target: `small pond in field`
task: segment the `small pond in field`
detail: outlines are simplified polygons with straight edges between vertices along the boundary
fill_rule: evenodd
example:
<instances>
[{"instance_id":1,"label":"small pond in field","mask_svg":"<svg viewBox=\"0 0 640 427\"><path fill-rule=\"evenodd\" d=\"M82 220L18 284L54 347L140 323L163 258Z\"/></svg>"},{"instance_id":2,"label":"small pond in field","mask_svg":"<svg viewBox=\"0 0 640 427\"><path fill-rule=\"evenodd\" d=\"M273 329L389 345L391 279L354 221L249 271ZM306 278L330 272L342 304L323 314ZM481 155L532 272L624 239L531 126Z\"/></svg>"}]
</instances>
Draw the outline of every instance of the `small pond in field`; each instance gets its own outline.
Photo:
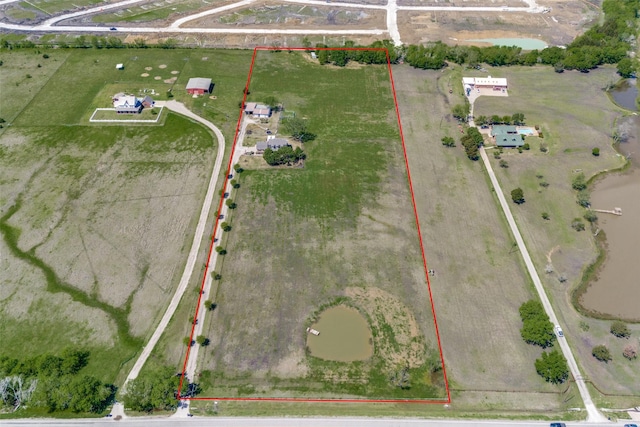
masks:
<instances>
[{"instance_id":1,"label":"small pond in field","mask_svg":"<svg viewBox=\"0 0 640 427\"><path fill-rule=\"evenodd\" d=\"M326 309L319 317L317 322L310 326L321 333L317 336L309 333L307 337L307 346L312 355L321 359L345 362L369 359L373 354L372 334L366 320L356 309L342 305Z\"/></svg>"},{"instance_id":2,"label":"small pond in field","mask_svg":"<svg viewBox=\"0 0 640 427\"><path fill-rule=\"evenodd\" d=\"M636 99L638 96L638 88L636 83L636 79L626 79L609 91L611 95L616 104L626 109L633 111L637 111Z\"/></svg>"},{"instance_id":3,"label":"small pond in field","mask_svg":"<svg viewBox=\"0 0 640 427\"><path fill-rule=\"evenodd\" d=\"M472 42L476 42L489 43L496 46L509 46L507 47L516 46L521 48L524 50L534 50L536 49L541 50L547 47L547 45L544 41L536 39L526 38L489 38L485 39L473 39L468 41Z\"/></svg>"}]
</instances>

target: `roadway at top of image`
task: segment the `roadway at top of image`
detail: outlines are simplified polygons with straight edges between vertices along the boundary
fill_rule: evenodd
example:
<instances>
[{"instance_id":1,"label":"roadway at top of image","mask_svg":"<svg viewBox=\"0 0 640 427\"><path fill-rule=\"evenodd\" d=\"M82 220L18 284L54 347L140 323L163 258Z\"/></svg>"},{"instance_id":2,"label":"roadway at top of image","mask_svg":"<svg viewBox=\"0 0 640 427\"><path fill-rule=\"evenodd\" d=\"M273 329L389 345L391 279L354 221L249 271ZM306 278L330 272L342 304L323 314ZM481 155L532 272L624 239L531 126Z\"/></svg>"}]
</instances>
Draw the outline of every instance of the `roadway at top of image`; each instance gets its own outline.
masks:
<instances>
[{"instance_id":1,"label":"roadway at top of image","mask_svg":"<svg viewBox=\"0 0 640 427\"><path fill-rule=\"evenodd\" d=\"M243 0L179 18L166 27L125 27L115 30L127 33L157 33L242 34L264 35L271 34L294 35L382 35L390 37L397 46L402 44L397 23L397 11L422 11L427 12L438 11L475 12L511 12L544 13L547 9L538 5L536 0L522 0L528 5L523 7L503 6L398 6L396 0L387 0L387 5L373 5L350 3L331 3L331 7L343 8L374 9L386 11L386 28L380 29L352 29L346 28L331 30L324 29L250 28L185 28L181 27L184 23L208 16L254 4L258 0ZM97 33L113 31L111 26L102 26L98 25L84 26L55 25L58 23L73 18L119 9L143 2L146 0L126 0L109 4L101 5L81 11L66 13L50 18L37 25L25 25L0 22L0 29L25 32ZM283 0L284 2L307 5L326 6L329 1L313 0ZM0 6L20 1L18 0L0 0Z\"/></svg>"}]
</instances>

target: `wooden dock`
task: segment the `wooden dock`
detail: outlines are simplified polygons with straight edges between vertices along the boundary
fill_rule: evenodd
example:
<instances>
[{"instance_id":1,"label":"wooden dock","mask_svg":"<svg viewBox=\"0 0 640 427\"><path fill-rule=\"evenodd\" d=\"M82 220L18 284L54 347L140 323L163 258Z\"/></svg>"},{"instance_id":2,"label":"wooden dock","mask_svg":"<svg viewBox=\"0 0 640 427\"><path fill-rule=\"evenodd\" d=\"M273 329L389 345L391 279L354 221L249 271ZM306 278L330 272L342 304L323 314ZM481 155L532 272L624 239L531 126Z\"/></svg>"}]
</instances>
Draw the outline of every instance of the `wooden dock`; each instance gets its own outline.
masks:
<instances>
[{"instance_id":1,"label":"wooden dock","mask_svg":"<svg viewBox=\"0 0 640 427\"><path fill-rule=\"evenodd\" d=\"M618 207L616 207L612 210L593 209L591 209L595 212L603 213L607 213L619 216L623 215L622 214L622 209Z\"/></svg>"}]
</instances>

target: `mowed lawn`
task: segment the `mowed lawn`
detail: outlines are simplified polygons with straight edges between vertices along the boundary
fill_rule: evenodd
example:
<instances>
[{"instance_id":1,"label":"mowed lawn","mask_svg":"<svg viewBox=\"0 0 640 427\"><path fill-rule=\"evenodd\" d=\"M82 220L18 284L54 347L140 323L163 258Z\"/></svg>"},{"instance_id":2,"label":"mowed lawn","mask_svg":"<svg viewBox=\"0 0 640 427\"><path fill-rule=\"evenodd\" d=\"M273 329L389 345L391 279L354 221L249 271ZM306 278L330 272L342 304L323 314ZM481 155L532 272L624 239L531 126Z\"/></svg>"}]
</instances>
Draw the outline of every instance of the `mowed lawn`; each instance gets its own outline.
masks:
<instances>
[{"instance_id":1,"label":"mowed lawn","mask_svg":"<svg viewBox=\"0 0 640 427\"><path fill-rule=\"evenodd\" d=\"M506 194L516 187L523 188L526 202L519 206L513 206L512 210L543 282L552 300L568 340L585 374L599 389L608 394L633 395L640 393L640 372L635 365L622 357L618 348L623 345L609 334L610 321L602 321L579 315L571 304L570 293L580 282L584 269L595 260L597 254L592 233L588 230L578 233L570 226L573 218L582 218L586 211L576 203L576 193L571 187L572 180L580 171L588 178L604 170L617 168L623 165L623 159L612 148L612 135L622 111L610 101L603 89L618 78L613 67L594 70L587 74L576 72L555 73L546 67L522 68L515 67L504 70L504 76L509 79L510 93L509 98L481 98L477 101L475 115L509 114L513 111L523 112L529 125L540 125L545 138L528 138L532 150L521 154L508 149L501 157L508 162L509 168L499 168L498 161L489 155L497 175ZM609 345L615 360L605 364L597 361L591 354L593 346L601 343ZM545 266L551 262L554 273L544 274ZM539 149L542 142L549 147L548 153L542 153ZM592 148L600 149L600 156L592 156ZM542 219L542 212L549 213L549 220ZM559 282L560 275L566 278L565 282ZM541 182L549 183L547 187L540 186Z\"/></svg>"},{"instance_id":2,"label":"mowed lawn","mask_svg":"<svg viewBox=\"0 0 640 427\"><path fill-rule=\"evenodd\" d=\"M248 68L250 53L237 51L132 49L114 50L47 50L8 51L0 56L9 73L3 74L2 89L14 95L13 87L25 89L24 96L2 102L8 125L0 136L0 220L2 264L10 274L3 284L0 308L0 355L35 355L46 352L57 354L67 347L84 347L91 351L89 369L94 376L119 384L127 373L172 296L183 269L217 149L214 138L208 130L168 111L161 125L110 125L90 124L87 119L95 106L108 106L109 100L96 98L105 85L122 88L135 93L150 86L141 75L147 66L165 79L178 75L175 98L193 105L196 101L183 91L191 75L171 74L171 70L183 70L192 57L206 65L187 68L216 78L217 108L206 115L225 129L232 129L235 119L227 123L225 117L236 117L246 75L237 77L229 69ZM172 86L161 80L155 88L159 99L167 99L166 88ZM120 61L127 65L123 72L114 68ZM35 70L28 79L22 74Z\"/></svg>"},{"instance_id":3,"label":"mowed lawn","mask_svg":"<svg viewBox=\"0 0 640 427\"><path fill-rule=\"evenodd\" d=\"M231 196L238 205L229 219L233 228L222 240L228 251L216 268L223 276L212 298L218 307L207 317L210 345L201 354L198 382L209 396L264 396L406 398L443 398L444 386L431 309L407 179L387 67L354 65L346 68L324 67L311 62L301 54L258 52L248 99L258 101L274 95L288 111L308 120L309 128L318 138L303 145L308 157L303 168L244 171L240 176L241 187ZM369 360L354 362L335 362L312 357L306 348L306 329L325 307L343 303L358 309L368 321L373 336L374 354ZM408 366L411 386L405 390L391 384L390 375Z\"/></svg>"}]
</instances>

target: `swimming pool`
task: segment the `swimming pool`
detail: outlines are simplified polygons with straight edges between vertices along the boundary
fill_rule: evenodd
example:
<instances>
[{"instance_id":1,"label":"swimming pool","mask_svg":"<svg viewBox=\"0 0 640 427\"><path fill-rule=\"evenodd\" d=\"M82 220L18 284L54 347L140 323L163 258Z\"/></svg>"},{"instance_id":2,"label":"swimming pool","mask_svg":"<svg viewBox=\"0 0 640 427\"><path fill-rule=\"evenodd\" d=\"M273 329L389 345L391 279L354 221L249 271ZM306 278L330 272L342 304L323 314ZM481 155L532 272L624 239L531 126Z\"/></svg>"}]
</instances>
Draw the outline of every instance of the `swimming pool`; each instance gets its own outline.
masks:
<instances>
[{"instance_id":1,"label":"swimming pool","mask_svg":"<svg viewBox=\"0 0 640 427\"><path fill-rule=\"evenodd\" d=\"M518 134L523 135L533 135L534 133L535 132L531 129L518 129Z\"/></svg>"}]
</instances>

